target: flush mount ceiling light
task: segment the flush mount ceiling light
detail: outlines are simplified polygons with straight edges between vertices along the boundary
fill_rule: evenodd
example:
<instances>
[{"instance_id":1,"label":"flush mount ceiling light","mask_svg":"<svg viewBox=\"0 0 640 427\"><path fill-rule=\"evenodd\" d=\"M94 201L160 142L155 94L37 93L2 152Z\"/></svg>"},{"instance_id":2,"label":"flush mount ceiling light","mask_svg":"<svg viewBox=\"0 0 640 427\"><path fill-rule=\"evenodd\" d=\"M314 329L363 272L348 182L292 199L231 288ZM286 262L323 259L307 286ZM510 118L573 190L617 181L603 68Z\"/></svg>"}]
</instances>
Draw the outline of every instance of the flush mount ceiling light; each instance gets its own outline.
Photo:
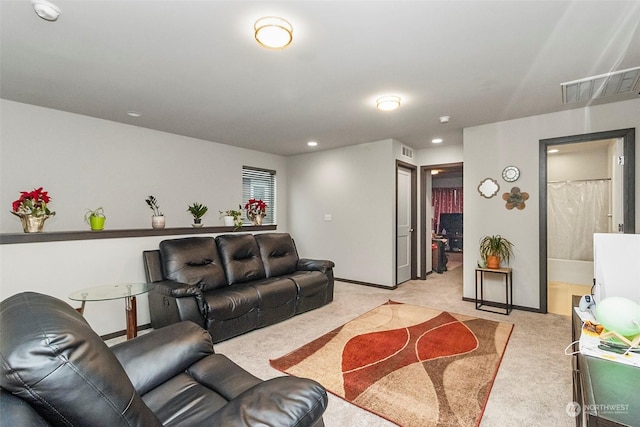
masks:
<instances>
[{"instance_id":1,"label":"flush mount ceiling light","mask_svg":"<svg viewBox=\"0 0 640 427\"><path fill-rule=\"evenodd\" d=\"M315 147L319 144L315 141L311 141L307 142L307 144L309 147Z\"/></svg>"},{"instance_id":2,"label":"flush mount ceiling light","mask_svg":"<svg viewBox=\"0 0 640 427\"><path fill-rule=\"evenodd\" d=\"M143 115L139 112L135 111L127 111L127 115L131 117L140 117Z\"/></svg>"},{"instance_id":3,"label":"flush mount ceiling light","mask_svg":"<svg viewBox=\"0 0 640 427\"><path fill-rule=\"evenodd\" d=\"M396 109L400 107L401 102L401 98L398 96L381 96L376 101L376 106L379 110L384 111L391 111Z\"/></svg>"},{"instance_id":4,"label":"flush mount ceiling light","mask_svg":"<svg viewBox=\"0 0 640 427\"><path fill-rule=\"evenodd\" d=\"M33 7L36 14L41 18L48 21L56 21L60 14L60 8L50 2L46 0L31 0L32 7Z\"/></svg>"},{"instance_id":5,"label":"flush mount ceiling light","mask_svg":"<svg viewBox=\"0 0 640 427\"><path fill-rule=\"evenodd\" d=\"M285 19L273 16L269 16L258 19L254 24L255 34L255 38L258 43L264 47L272 49L283 49L289 45L292 41L293 36L292 35L293 30L291 24L287 21Z\"/></svg>"},{"instance_id":6,"label":"flush mount ceiling light","mask_svg":"<svg viewBox=\"0 0 640 427\"><path fill-rule=\"evenodd\" d=\"M431 142L435 144L438 144L443 142L443 139L441 138L433 138Z\"/></svg>"},{"instance_id":7,"label":"flush mount ceiling light","mask_svg":"<svg viewBox=\"0 0 640 427\"><path fill-rule=\"evenodd\" d=\"M440 122L440 123L444 124L449 122L451 118L450 116L442 116L439 118Z\"/></svg>"},{"instance_id":8,"label":"flush mount ceiling light","mask_svg":"<svg viewBox=\"0 0 640 427\"><path fill-rule=\"evenodd\" d=\"M563 104L582 102L604 97L623 94L629 94L637 91L640 78L640 67L637 67L628 69L604 74L564 83L561 84Z\"/></svg>"}]
</instances>

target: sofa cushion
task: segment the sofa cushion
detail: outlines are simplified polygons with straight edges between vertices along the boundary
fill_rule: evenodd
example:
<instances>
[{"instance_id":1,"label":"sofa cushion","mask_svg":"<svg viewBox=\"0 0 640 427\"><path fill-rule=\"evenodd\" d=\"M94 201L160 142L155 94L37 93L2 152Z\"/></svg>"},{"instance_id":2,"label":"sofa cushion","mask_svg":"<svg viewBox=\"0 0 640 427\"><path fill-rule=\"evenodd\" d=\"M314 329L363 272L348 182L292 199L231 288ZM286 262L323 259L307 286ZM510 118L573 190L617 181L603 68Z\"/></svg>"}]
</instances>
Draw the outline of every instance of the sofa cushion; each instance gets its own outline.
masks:
<instances>
[{"instance_id":1,"label":"sofa cushion","mask_svg":"<svg viewBox=\"0 0 640 427\"><path fill-rule=\"evenodd\" d=\"M296 266L299 258L292 237L287 233L267 233L255 235L255 239L259 247L261 256L264 266L266 277L274 277L292 273L296 271Z\"/></svg>"},{"instance_id":2,"label":"sofa cushion","mask_svg":"<svg viewBox=\"0 0 640 427\"><path fill-rule=\"evenodd\" d=\"M249 234L231 234L219 236L215 239L218 246L219 253L223 263L228 283L231 285L239 283L244 283L260 279L265 278L265 272L259 249L256 241L253 235Z\"/></svg>"},{"instance_id":3,"label":"sofa cushion","mask_svg":"<svg viewBox=\"0 0 640 427\"><path fill-rule=\"evenodd\" d=\"M2 361L0 372L0 386L29 403L45 419L53 425L70 425L85 426L96 425L96 420L100 420L103 425L160 426L160 421L143 402L115 356L79 313L66 303L53 297L26 291L0 302L0 324L2 328L2 338L0 342L0 354Z\"/></svg>"},{"instance_id":4,"label":"sofa cushion","mask_svg":"<svg viewBox=\"0 0 640 427\"><path fill-rule=\"evenodd\" d=\"M236 285L204 293L205 302L208 308L206 315L209 320L226 320L238 318L253 310L257 311L260 303L260 299L256 289L248 285Z\"/></svg>"},{"instance_id":5,"label":"sofa cushion","mask_svg":"<svg viewBox=\"0 0 640 427\"><path fill-rule=\"evenodd\" d=\"M215 241L212 237L192 237L178 239L164 240L159 244L165 277L171 280L197 286L204 292L226 286L227 282Z\"/></svg>"}]
</instances>

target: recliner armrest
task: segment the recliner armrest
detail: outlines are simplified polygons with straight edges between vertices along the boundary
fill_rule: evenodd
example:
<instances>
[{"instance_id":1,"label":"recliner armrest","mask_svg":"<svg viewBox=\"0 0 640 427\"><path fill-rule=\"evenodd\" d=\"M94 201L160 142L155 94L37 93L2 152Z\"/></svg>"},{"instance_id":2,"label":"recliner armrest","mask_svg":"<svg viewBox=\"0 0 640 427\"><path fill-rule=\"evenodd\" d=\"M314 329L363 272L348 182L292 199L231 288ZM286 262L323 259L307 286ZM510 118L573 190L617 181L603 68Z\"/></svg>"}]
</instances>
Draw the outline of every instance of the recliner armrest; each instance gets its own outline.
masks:
<instances>
[{"instance_id":1,"label":"recliner armrest","mask_svg":"<svg viewBox=\"0 0 640 427\"><path fill-rule=\"evenodd\" d=\"M136 391L142 395L181 372L183 372L197 361L214 353L212 340L209 332L192 322L187 321L176 323L113 346L111 350L124 368Z\"/></svg>"},{"instance_id":2,"label":"recliner armrest","mask_svg":"<svg viewBox=\"0 0 640 427\"><path fill-rule=\"evenodd\" d=\"M202 293L201 289L196 286L170 280L165 280L161 281L155 282L153 284L154 286L153 291L157 292L164 295L173 297L177 298L186 297L191 297L202 298Z\"/></svg>"},{"instance_id":3,"label":"recliner armrest","mask_svg":"<svg viewBox=\"0 0 640 427\"><path fill-rule=\"evenodd\" d=\"M279 426L310 427L315 425L322 416L327 406L328 399L326 391L323 386L312 380L288 376L275 378L268 380L256 385L230 401L223 407L211 416L211 425L230 427Z\"/></svg>"},{"instance_id":4,"label":"recliner armrest","mask_svg":"<svg viewBox=\"0 0 640 427\"><path fill-rule=\"evenodd\" d=\"M301 258L298 261L296 269L300 271L319 271L325 273L330 269L331 269L335 266L334 262L327 260L318 260Z\"/></svg>"}]
</instances>

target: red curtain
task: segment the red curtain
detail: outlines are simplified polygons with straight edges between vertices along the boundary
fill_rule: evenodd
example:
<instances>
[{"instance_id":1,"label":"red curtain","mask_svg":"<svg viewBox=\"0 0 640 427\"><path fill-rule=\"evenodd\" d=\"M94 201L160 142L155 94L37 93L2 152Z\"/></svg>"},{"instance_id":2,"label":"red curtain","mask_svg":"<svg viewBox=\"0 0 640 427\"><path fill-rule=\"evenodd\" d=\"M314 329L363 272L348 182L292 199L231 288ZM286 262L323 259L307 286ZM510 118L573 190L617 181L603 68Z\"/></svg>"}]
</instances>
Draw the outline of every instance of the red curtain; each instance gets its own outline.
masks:
<instances>
[{"instance_id":1,"label":"red curtain","mask_svg":"<svg viewBox=\"0 0 640 427\"><path fill-rule=\"evenodd\" d=\"M439 223L440 213L463 213L463 187L451 187L449 188L432 188L432 198L433 214L432 229L437 233L439 230Z\"/></svg>"}]
</instances>

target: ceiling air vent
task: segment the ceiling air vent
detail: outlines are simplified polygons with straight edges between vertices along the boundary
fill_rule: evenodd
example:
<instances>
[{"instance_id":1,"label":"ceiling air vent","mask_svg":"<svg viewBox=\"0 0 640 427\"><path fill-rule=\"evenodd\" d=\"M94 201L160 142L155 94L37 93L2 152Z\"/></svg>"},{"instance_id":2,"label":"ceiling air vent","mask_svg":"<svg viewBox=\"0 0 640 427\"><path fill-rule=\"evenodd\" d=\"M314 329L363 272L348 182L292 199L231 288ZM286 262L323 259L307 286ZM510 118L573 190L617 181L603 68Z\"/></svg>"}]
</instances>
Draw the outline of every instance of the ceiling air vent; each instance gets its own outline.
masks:
<instances>
[{"instance_id":1,"label":"ceiling air vent","mask_svg":"<svg viewBox=\"0 0 640 427\"><path fill-rule=\"evenodd\" d=\"M627 69L564 83L561 84L562 92L562 102L565 104L588 101L595 99L614 95L627 94L637 92L640 79L640 67Z\"/></svg>"},{"instance_id":2,"label":"ceiling air vent","mask_svg":"<svg viewBox=\"0 0 640 427\"><path fill-rule=\"evenodd\" d=\"M409 158L413 158L413 153L412 149L408 148L409 147L402 146L401 154L405 157Z\"/></svg>"}]
</instances>

